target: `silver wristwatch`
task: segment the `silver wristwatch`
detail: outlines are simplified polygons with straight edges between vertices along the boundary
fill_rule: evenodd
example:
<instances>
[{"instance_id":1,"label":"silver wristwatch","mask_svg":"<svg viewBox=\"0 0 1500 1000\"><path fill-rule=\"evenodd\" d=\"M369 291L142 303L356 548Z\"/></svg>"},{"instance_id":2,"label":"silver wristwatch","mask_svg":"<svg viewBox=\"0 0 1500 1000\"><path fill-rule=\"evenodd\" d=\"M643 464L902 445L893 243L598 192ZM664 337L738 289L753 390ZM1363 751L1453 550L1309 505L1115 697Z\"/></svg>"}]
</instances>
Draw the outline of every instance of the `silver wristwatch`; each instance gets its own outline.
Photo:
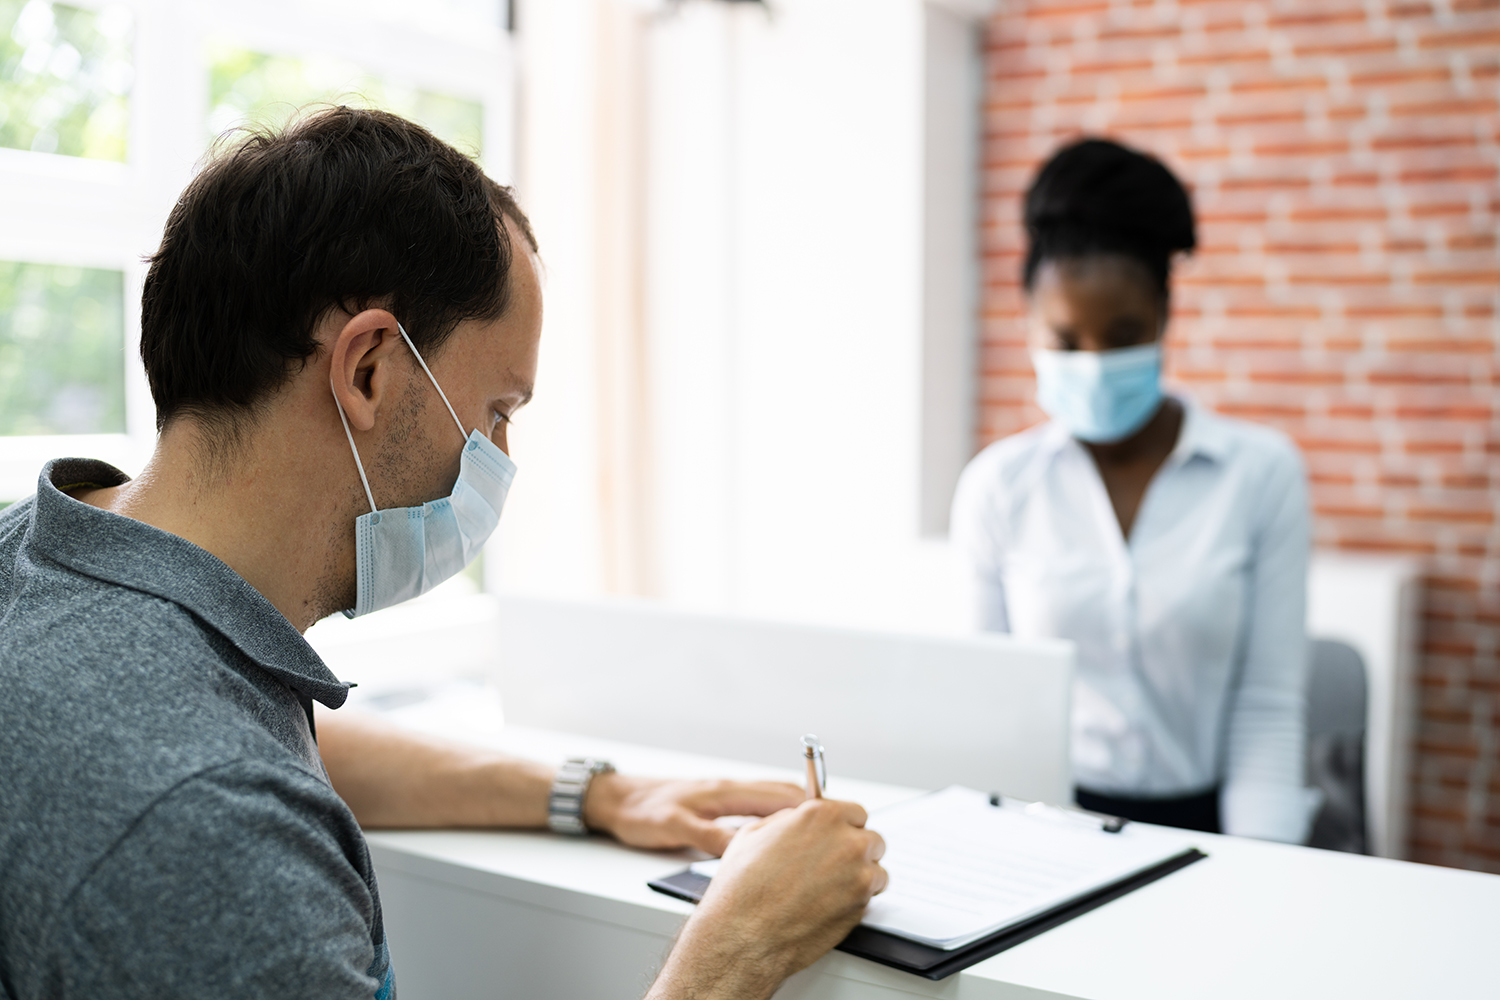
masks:
<instances>
[{"instance_id":1,"label":"silver wristwatch","mask_svg":"<svg viewBox=\"0 0 1500 1000\"><path fill-rule=\"evenodd\" d=\"M583 821L583 804L590 785L595 776L615 772L614 766L607 761L590 758L571 758L560 767L551 789L548 805L548 827L555 832L578 836L586 835L588 830Z\"/></svg>"}]
</instances>

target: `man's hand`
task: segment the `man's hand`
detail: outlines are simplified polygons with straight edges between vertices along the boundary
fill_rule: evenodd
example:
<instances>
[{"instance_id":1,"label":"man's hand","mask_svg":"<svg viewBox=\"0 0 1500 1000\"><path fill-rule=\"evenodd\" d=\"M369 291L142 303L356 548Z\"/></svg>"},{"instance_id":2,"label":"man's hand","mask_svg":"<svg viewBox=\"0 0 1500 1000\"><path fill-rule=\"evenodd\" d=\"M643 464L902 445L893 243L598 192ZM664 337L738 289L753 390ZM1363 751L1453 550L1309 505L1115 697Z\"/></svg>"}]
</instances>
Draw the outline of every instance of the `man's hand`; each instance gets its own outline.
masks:
<instances>
[{"instance_id":1,"label":"man's hand","mask_svg":"<svg viewBox=\"0 0 1500 1000\"><path fill-rule=\"evenodd\" d=\"M333 785L365 828L501 827L538 828L547 826L548 793L555 777L555 768L403 730L376 716L343 711L317 713L319 749ZM804 794L798 786L775 782L667 781L606 774L593 778L584 805L584 823L636 847L663 848L694 847L716 855L722 853L735 831L713 823L714 818L727 815L763 816L801 803Z\"/></svg>"},{"instance_id":2,"label":"man's hand","mask_svg":"<svg viewBox=\"0 0 1500 1000\"><path fill-rule=\"evenodd\" d=\"M798 786L773 782L665 781L610 774L594 777L584 804L584 823L640 848L692 846L725 858L705 898L688 922L649 997L653 1000L761 1000L770 996L785 978L820 957L856 926L871 896L885 887L887 873L877 864L885 849L880 836L863 828L867 815L859 805L821 799L805 801ZM545 825L553 768L402 731L376 717L318 712L319 746L333 784L365 827L540 827ZM713 823L717 816L767 814L736 832Z\"/></svg>"},{"instance_id":3,"label":"man's hand","mask_svg":"<svg viewBox=\"0 0 1500 1000\"><path fill-rule=\"evenodd\" d=\"M885 850L880 835L864 829L866 811L857 804L817 799L746 825L731 842L706 896L689 920L647 1000L718 1000L757 1000L771 996L786 977L810 964L834 946L858 923L871 897L884 889L888 877L878 863Z\"/></svg>"},{"instance_id":4,"label":"man's hand","mask_svg":"<svg viewBox=\"0 0 1500 1000\"><path fill-rule=\"evenodd\" d=\"M649 779L614 773L596 776L590 784L582 818L589 828L608 833L629 846L664 849L692 847L717 856L724 853L736 831L712 822L720 816L764 816L799 805L805 797L799 786L778 782L695 781Z\"/></svg>"}]
</instances>

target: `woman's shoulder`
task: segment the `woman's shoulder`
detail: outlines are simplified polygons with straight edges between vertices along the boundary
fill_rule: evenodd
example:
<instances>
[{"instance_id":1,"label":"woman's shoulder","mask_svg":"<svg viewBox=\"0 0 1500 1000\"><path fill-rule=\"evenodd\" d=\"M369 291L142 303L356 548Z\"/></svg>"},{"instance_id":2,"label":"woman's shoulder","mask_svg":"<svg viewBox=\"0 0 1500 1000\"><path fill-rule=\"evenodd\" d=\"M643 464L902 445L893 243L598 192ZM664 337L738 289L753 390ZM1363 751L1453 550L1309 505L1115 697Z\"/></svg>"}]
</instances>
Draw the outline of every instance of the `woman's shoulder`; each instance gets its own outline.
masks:
<instances>
[{"instance_id":1,"label":"woman's shoulder","mask_svg":"<svg viewBox=\"0 0 1500 1000\"><path fill-rule=\"evenodd\" d=\"M1190 420L1197 424L1193 432L1207 450L1218 453L1230 462L1256 472L1278 472L1302 475L1303 461L1300 450L1290 436L1273 427L1218 413L1194 403L1189 403Z\"/></svg>"},{"instance_id":2,"label":"woman's shoulder","mask_svg":"<svg viewBox=\"0 0 1500 1000\"><path fill-rule=\"evenodd\" d=\"M1045 422L995 441L984 448L968 463L960 477L955 496L955 516L1003 508L1028 491L1028 484L1033 481L1047 458L1056 450L1058 430L1051 422Z\"/></svg>"},{"instance_id":3,"label":"woman's shoulder","mask_svg":"<svg viewBox=\"0 0 1500 1000\"><path fill-rule=\"evenodd\" d=\"M965 470L975 470L1005 477L1035 463L1042 456L1055 450L1059 436L1056 426L1049 420L992 442L978 453Z\"/></svg>"}]
</instances>

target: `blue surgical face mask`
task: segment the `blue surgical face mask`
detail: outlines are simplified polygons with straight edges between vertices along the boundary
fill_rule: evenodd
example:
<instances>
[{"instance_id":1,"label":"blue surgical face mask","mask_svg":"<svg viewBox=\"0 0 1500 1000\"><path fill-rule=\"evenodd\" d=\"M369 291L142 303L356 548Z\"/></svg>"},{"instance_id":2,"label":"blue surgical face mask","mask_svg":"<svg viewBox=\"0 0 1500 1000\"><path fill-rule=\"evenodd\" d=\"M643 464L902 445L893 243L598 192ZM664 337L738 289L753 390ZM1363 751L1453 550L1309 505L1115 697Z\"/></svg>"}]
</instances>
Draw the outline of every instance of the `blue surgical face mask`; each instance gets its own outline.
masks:
<instances>
[{"instance_id":1,"label":"blue surgical face mask","mask_svg":"<svg viewBox=\"0 0 1500 1000\"><path fill-rule=\"evenodd\" d=\"M377 508L345 414L334 396L372 512L355 521L356 541L357 605L343 613L352 618L385 608L420 595L458 573L478 555L496 526L516 468L510 458L478 430L466 434L458 479L450 496L418 506L381 510ZM465 437L464 427L404 329L397 324L400 333L452 415L461 437Z\"/></svg>"},{"instance_id":2,"label":"blue surgical face mask","mask_svg":"<svg viewBox=\"0 0 1500 1000\"><path fill-rule=\"evenodd\" d=\"M1086 442L1105 443L1122 440L1139 430L1157 412L1163 397L1161 385L1162 350L1159 341L1133 347L1097 352L1034 349L1031 355L1038 382L1038 405L1054 420L1063 425L1075 437Z\"/></svg>"}]
</instances>

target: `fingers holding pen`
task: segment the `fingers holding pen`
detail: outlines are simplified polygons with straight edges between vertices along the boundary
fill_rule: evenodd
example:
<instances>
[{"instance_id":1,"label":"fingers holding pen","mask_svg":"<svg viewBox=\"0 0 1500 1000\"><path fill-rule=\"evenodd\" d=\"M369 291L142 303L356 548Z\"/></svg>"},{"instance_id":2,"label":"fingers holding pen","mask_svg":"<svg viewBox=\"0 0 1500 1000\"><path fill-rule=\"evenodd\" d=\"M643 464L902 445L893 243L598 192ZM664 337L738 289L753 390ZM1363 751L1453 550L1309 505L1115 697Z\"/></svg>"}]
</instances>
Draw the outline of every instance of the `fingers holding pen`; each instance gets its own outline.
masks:
<instances>
[{"instance_id":1,"label":"fingers holding pen","mask_svg":"<svg viewBox=\"0 0 1500 1000\"><path fill-rule=\"evenodd\" d=\"M884 857L886 846L884 839L881 835L873 831L867 831L870 838L870 844L866 854L867 860L874 862L878 862Z\"/></svg>"},{"instance_id":2,"label":"fingers holding pen","mask_svg":"<svg viewBox=\"0 0 1500 1000\"><path fill-rule=\"evenodd\" d=\"M887 888L889 881L889 874L879 863L885 852L885 841L879 834L872 831L867 831L871 839L867 850L866 857L868 862L874 870L870 896L878 895Z\"/></svg>"},{"instance_id":3,"label":"fingers holding pen","mask_svg":"<svg viewBox=\"0 0 1500 1000\"><path fill-rule=\"evenodd\" d=\"M868 820L868 813L862 806L854 802L823 798L806 799L797 808L817 816L822 820L831 823L845 824L862 829Z\"/></svg>"},{"instance_id":4,"label":"fingers holding pen","mask_svg":"<svg viewBox=\"0 0 1500 1000\"><path fill-rule=\"evenodd\" d=\"M878 833L868 830L860 830L859 835L864 842L863 871L868 878L868 892L864 899L865 904L874 896L884 891L888 884L889 874L879 863L885 854L886 846L884 839Z\"/></svg>"},{"instance_id":5,"label":"fingers holding pen","mask_svg":"<svg viewBox=\"0 0 1500 1000\"><path fill-rule=\"evenodd\" d=\"M843 939L859 923L872 897L885 890L890 877L880 864L887 847L879 832L867 829L868 814L860 804L821 797L827 772L811 766L806 790L773 784L756 790L760 805L772 806L783 801L786 806L742 825L723 849L722 860L700 905L686 925L663 975L664 979L682 978L690 968L711 968L717 978L725 968L754 971L761 986L724 995L767 997L786 976L808 965ZM701 957L701 953L723 954L726 948L737 955L732 961ZM753 956L747 961L736 951L753 943ZM790 793L812 796L793 805ZM689 965L687 955L700 955L699 962Z\"/></svg>"},{"instance_id":6,"label":"fingers holding pen","mask_svg":"<svg viewBox=\"0 0 1500 1000\"><path fill-rule=\"evenodd\" d=\"M867 817L867 811L856 803L826 799L809 799L793 812L805 815L810 827L809 836L828 851L831 863L837 865L858 883L858 901L861 908L874 896L885 889L890 876L879 864L886 851L886 842L880 834L864 827Z\"/></svg>"}]
</instances>

